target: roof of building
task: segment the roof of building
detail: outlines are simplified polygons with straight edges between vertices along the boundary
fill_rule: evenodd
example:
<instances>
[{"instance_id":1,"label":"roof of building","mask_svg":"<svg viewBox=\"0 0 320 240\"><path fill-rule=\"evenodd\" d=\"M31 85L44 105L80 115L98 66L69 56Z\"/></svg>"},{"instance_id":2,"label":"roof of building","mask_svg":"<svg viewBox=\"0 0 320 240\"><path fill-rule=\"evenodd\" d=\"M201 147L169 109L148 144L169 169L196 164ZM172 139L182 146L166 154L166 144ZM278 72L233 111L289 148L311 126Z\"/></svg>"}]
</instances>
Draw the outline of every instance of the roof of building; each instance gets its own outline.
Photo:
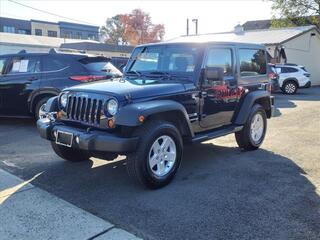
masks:
<instances>
[{"instance_id":1,"label":"roof of building","mask_svg":"<svg viewBox=\"0 0 320 240\"><path fill-rule=\"evenodd\" d=\"M40 36L32 35L28 35L9 33L0 32L0 44L16 45L20 45L37 46L55 48L60 47L61 44L66 43L85 42L97 43L99 42L91 40L75 39L68 39L52 37Z\"/></svg>"},{"instance_id":2,"label":"roof of building","mask_svg":"<svg viewBox=\"0 0 320 240\"><path fill-rule=\"evenodd\" d=\"M316 26L310 26L296 27L288 28L270 29L246 31L238 32L236 33L234 32L216 33L199 35L185 36L168 41L171 42L224 42L245 43L249 43L270 45L281 44L312 30L317 30Z\"/></svg>"},{"instance_id":3,"label":"roof of building","mask_svg":"<svg viewBox=\"0 0 320 240\"><path fill-rule=\"evenodd\" d=\"M132 52L134 48L133 46L121 45L114 45L96 42L89 42L85 41L87 42L68 43L62 44L61 47L64 48L75 49L79 50L92 51L96 51L115 52L125 52L130 53Z\"/></svg>"},{"instance_id":4,"label":"roof of building","mask_svg":"<svg viewBox=\"0 0 320 240\"><path fill-rule=\"evenodd\" d=\"M271 28L272 20L270 19L266 19L268 20L258 20L248 21L246 22L242 25L245 31L250 30L267 29ZM306 20L307 24L312 24L311 18L309 15L308 17L304 17L298 18L296 19L302 19ZM320 22L320 15L315 15L311 17L316 17ZM281 19L277 19L275 20L280 20L281 22Z\"/></svg>"},{"instance_id":5,"label":"roof of building","mask_svg":"<svg viewBox=\"0 0 320 240\"><path fill-rule=\"evenodd\" d=\"M245 31L250 30L267 29L269 29L271 26L271 21L270 19L268 20L262 20L248 21L246 22L242 25Z\"/></svg>"}]
</instances>

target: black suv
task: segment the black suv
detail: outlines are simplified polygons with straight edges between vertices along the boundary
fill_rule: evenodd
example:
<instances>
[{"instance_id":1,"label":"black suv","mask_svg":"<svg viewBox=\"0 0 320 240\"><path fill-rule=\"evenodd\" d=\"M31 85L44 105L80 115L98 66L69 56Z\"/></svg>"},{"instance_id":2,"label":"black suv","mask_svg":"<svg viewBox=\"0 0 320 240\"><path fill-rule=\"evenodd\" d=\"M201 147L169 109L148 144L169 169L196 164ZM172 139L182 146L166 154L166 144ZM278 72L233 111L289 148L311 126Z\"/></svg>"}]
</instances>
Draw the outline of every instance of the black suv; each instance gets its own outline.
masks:
<instances>
[{"instance_id":1,"label":"black suv","mask_svg":"<svg viewBox=\"0 0 320 240\"><path fill-rule=\"evenodd\" d=\"M134 50L126 68L124 77L90 84L86 84L66 89L57 97L51 98L46 105L47 118L37 121L38 129L42 137L51 141L52 147L59 156L70 161L80 161L87 160L92 156L112 160L119 154L126 154L128 174L149 188L159 188L169 183L177 172L181 162L184 144L200 142L234 133L239 146L247 151L257 149L263 142L267 127L267 118L272 117L273 99L270 95L265 46L260 45L212 41L199 36L197 37L184 37L175 41L139 46Z\"/></svg>"},{"instance_id":2,"label":"black suv","mask_svg":"<svg viewBox=\"0 0 320 240\"><path fill-rule=\"evenodd\" d=\"M53 49L48 53L27 53L23 51L17 54L4 55L0 55L0 116L34 116L38 118L43 116L43 110L44 105L49 98L58 95L63 88L79 84L85 82L100 80L109 78L114 75L123 75L109 62L109 58L92 56L85 54L60 52Z\"/></svg>"}]
</instances>

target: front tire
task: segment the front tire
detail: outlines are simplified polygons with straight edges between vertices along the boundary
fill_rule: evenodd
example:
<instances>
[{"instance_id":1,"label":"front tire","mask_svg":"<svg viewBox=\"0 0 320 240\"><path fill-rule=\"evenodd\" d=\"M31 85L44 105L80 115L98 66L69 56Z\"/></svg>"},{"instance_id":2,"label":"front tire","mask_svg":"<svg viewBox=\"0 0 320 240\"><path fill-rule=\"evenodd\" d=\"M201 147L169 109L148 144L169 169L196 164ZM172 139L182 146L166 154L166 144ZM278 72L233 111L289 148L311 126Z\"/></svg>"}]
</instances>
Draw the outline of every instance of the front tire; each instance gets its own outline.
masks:
<instances>
[{"instance_id":1,"label":"front tire","mask_svg":"<svg viewBox=\"0 0 320 240\"><path fill-rule=\"evenodd\" d=\"M245 150L255 150L259 148L263 141L266 133L267 125L267 118L266 113L264 109L261 105L257 104L255 104L252 108L248 118L242 130L238 132L235 133L235 137L238 145L241 148Z\"/></svg>"},{"instance_id":2,"label":"front tire","mask_svg":"<svg viewBox=\"0 0 320 240\"><path fill-rule=\"evenodd\" d=\"M90 156L87 152L82 150L71 148L56 144L55 142L51 142L51 144L52 148L57 155L65 160L73 162L79 162L89 160Z\"/></svg>"},{"instance_id":3,"label":"front tire","mask_svg":"<svg viewBox=\"0 0 320 240\"><path fill-rule=\"evenodd\" d=\"M296 82L292 81L287 81L282 87L281 89L285 94L292 95L296 93L298 88L298 86Z\"/></svg>"},{"instance_id":4,"label":"front tire","mask_svg":"<svg viewBox=\"0 0 320 240\"><path fill-rule=\"evenodd\" d=\"M183 145L182 139L179 130L171 123L164 121L152 121L146 123L139 128L133 135L140 137L140 138L136 152L131 153L127 155L127 170L129 175L138 182L150 189L155 189L163 187L171 182L175 175L180 165L182 157Z\"/></svg>"}]
</instances>

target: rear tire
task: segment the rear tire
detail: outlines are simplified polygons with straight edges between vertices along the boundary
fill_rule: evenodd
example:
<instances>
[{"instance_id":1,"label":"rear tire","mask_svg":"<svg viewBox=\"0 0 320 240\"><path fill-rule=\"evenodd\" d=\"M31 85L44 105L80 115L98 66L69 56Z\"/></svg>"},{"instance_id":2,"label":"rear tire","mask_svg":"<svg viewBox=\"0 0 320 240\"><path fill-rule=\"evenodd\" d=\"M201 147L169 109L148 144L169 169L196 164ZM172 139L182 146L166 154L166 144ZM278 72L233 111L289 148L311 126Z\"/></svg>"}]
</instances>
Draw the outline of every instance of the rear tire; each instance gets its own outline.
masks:
<instances>
[{"instance_id":1,"label":"rear tire","mask_svg":"<svg viewBox=\"0 0 320 240\"><path fill-rule=\"evenodd\" d=\"M155 189L163 187L172 181L181 163L183 147L183 142L179 130L172 124L165 121L157 120L148 122L141 126L134 132L134 136L140 137L136 152L131 153L127 155L127 170L129 175L138 182L150 189Z\"/></svg>"},{"instance_id":2,"label":"rear tire","mask_svg":"<svg viewBox=\"0 0 320 240\"><path fill-rule=\"evenodd\" d=\"M267 125L267 118L266 113L263 107L259 104L255 104L252 108L248 118L242 130L238 132L235 133L235 137L238 145L241 148L245 150L255 150L259 148L263 141L266 133Z\"/></svg>"},{"instance_id":3,"label":"rear tire","mask_svg":"<svg viewBox=\"0 0 320 240\"><path fill-rule=\"evenodd\" d=\"M51 142L51 145L54 151L57 155L65 160L73 162L79 162L89 160L90 156L87 152L82 150L71 148L56 144L55 142Z\"/></svg>"},{"instance_id":4,"label":"rear tire","mask_svg":"<svg viewBox=\"0 0 320 240\"><path fill-rule=\"evenodd\" d=\"M288 81L286 82L285 82L281 88L282 92L286 94L291 95L295 94L297 92L298 86L296 82L294 81Z\"/></svg>"}]
</instances>

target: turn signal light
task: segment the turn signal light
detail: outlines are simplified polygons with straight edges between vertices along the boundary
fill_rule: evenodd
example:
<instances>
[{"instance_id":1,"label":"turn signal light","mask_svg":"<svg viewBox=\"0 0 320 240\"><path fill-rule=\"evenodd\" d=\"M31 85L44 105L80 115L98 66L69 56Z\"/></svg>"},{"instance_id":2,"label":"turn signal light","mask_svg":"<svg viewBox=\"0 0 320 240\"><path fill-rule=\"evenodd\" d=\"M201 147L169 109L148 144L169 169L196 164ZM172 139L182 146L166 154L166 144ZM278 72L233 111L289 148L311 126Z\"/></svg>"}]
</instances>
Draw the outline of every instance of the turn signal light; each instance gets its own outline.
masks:
<instances>
[{"instance_id":1,"label":"turn signal light","mask_svg":"<svg viewBox=\"0 0 320 240\"><path fill-rule=\"evenodd\" d=\"M115 124L114 125L114 120L113 119L109 119L107 123L109 128L114 128Z\"/></svg>"},{"instance_id":2,"label":"turn signal light","mask_svg":"<svg viewBox=\"0 0 320 240\"><path fill-rule=\"evenodd\" d=\"M58 111L57 114L57 119L61 119L62 117L62 111Z\"/></svg>"},{"instance_id":3,"label":"turn signal light","mask_svg":"<svg viewBox=\"0 0 320 240\"><path fill-rule=\"evenodd\" d=\"M143 123L145 119L145 118L142 114L141 117L140 115L138 119L139 121L139 122Z\"/></svg>"}]
</instances>

